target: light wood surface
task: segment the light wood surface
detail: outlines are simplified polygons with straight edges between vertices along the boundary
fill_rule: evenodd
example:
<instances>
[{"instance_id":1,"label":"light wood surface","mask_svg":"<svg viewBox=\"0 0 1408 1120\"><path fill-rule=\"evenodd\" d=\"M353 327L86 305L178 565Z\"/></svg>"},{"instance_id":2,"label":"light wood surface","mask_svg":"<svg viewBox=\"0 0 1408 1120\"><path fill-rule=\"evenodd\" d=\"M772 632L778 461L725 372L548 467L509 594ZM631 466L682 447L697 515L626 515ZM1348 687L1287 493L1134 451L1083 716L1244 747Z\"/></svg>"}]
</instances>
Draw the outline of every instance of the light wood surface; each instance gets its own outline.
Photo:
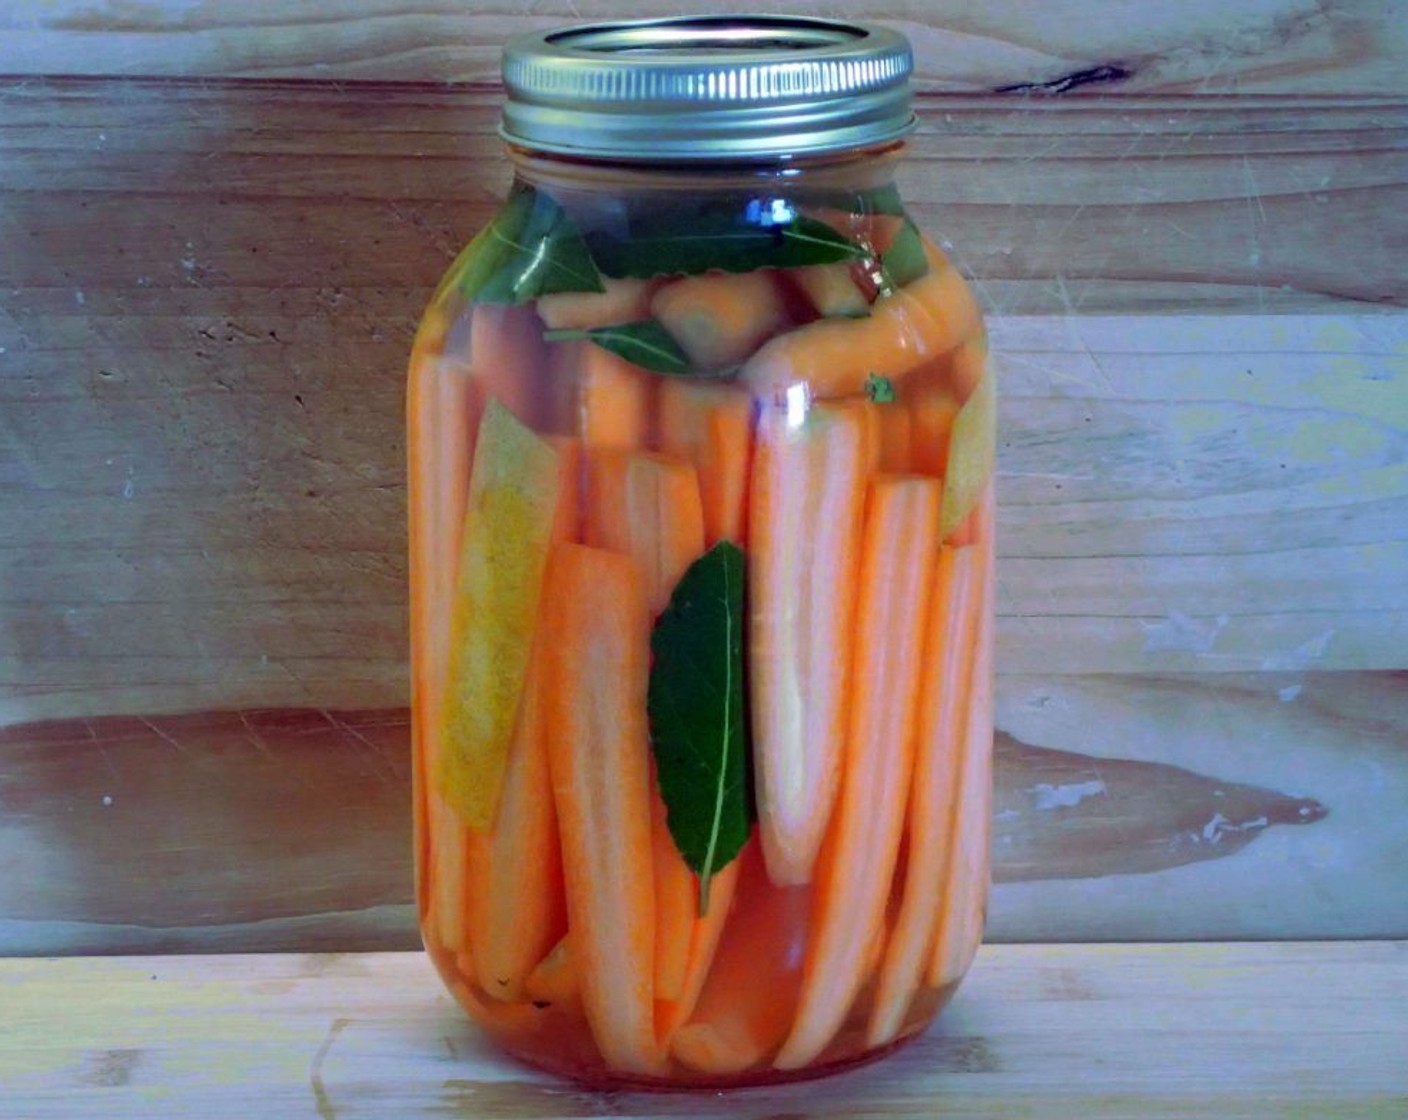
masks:
<instances>
[{"instance_id":1,"label":"light wood surface","mask_svg":"<svg viewBox=\"0 0 1408 1120\"><path fill-rule=\"evenodd\" d=\"M985 946L951 1006L928 1033L882 1062L821 1081L722 1094L650 1094L594 1091L558 1081L497 1055L451 1002L422 954L83 959L0 962L0 1001L7 1023L0 1035L0 1109L9 1116L134 1118L275 1116L346 1120L361 1117L591 1117L796 1118L1040 1117L1047 1120L1141 1117L1252 1120L1318 1117L1390 1119L1408 1114L1408 1017L1408 943Z\"/></svg>"},{"instance_id":2,"label":"light wood surface","mask_svg":"<svg viewBox=\"0 0 1408 1120\"><path fill-rule=\"evenodd\" d=\"M857 0L819 4L809 0L770 0L764 11L890 21L913 38L923 88L982 92L1043 82L1088 92L1267 93L1402 93L1408 40L1396 5L1364 0L1255 0L1234 4L1190 0L1164 7L1100 0L1094 2L999 0L977 6L957 0ZM53 0L43 3L0 4L0 73L38 74L295 77L328 80L496 81L501 44L511 34L589 20L670 15L691 11L757 11L760 5L739 0L690 5L671 0L555 0L527 5L479 0L249 0L236 5L208 0L147 0L139 5L107 0ZM1102 74L1106 80L1086 86L1079 82Z\"/></svg>"}]
</instances>

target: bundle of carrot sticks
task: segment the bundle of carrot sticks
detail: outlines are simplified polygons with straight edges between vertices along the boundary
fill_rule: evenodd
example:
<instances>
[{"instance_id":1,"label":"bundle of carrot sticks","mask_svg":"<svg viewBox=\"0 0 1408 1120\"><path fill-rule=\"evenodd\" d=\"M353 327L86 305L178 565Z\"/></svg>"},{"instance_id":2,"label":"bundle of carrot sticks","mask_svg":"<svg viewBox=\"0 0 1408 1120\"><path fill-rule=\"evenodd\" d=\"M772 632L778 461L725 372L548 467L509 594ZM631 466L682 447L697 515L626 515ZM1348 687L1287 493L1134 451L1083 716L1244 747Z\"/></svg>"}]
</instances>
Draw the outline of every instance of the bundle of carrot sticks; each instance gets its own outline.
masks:
<instances>
[{"instance_id":1,"label":"bundle of carrot sticks","mask_svg":"<svg viewBox=\"0 0 1408 1120\"><path fill-rule=\"evenodd\" d=\"M844 265L606 282L602 292L550 294L520 305L467 303L427 317L414 348L409 392L418 895L426 944L470 1013L505 1042L559 1047L563 1064L643 1078L727 1080L761 1069L792 1071L849 1059L919 1030L967 968L981 938L987 881L993 649L993 386L978 312L960 276L931 244L927 273L877 301ZM746 682L749 770L757 823L741 852L714 875L706 897L671 835L647 718L652 630L688 567L720 541L733 541L746 556ZM587 338L546 342L545 331L582 332L648 316L662 324L697 368L731 370L722 378L653 374Z\"/></svg>"}]
</instances>

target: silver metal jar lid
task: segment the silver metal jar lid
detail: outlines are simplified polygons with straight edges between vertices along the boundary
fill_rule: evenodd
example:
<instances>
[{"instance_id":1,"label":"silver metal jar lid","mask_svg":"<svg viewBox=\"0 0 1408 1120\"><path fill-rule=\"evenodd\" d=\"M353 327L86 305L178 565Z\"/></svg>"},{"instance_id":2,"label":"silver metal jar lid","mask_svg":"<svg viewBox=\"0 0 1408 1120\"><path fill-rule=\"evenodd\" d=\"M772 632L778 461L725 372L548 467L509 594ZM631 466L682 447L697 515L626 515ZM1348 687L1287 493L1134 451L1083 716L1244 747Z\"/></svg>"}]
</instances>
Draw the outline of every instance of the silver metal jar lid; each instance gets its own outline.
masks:
<instances>
[{"instance_id":1,"label":"silver metal jar lid","mask_svg":"<svg viewBox=\"0 0 1408 1120\"><path fill-rule=\"evenodd\" d=\"M503 75L508 96L499 132L508 143L545 152L591 158L638 161L769 159L878 145L898 139L914 126L909 85L913 54L905 37L894 30L869 24L778 16L715 16L604 23L530 34L511 39L504 52Z\"/></svg>"}]
</instances>

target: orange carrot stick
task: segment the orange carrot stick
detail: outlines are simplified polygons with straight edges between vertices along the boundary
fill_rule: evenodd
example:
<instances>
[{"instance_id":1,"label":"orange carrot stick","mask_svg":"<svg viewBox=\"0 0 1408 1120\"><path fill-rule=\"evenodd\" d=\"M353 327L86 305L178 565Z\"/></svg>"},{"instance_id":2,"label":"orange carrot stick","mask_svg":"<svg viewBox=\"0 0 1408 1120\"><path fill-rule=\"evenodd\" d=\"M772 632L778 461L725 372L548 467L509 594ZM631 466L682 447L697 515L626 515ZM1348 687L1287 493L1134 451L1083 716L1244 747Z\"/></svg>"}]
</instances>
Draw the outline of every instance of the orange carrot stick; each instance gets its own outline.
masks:
<instances>
[{"instance_id":1,"label":"orange carrot stick","mask_svg":"<svg viewBox=\"0 0 1408 1120\"><path fill-rule=\"evenodd\" d=\"M848 397L861 393L870 374L896 379L932 355L923 334L929 315L903 290L876 303L867 318L824 318L772 337L743 366L738 379L759 397L774 397L797 385L806 385L812 398Z\"/></svg>"},{"instance_id":2,"label":"orange carrot stick","mask_svg":"<svg viewBox=\"0 0 1408 1120\"><path fill-rule=\"evenodd\" d=\"M982 511L981 504L974 508L952 533L945 543L956 547L960 547L977 543L980 538L980 525Z\"/></svg>"},{"instance_id":3,"label":"orange carrot stick","mask_svg":"<svg viewBox=\"0 0 1408 1120\"><path fill-rule=\"evenodd\" d=\"M653 405L654 378L643 370L587 339L555 344L564 348L554 363L554 374L560 382L552 391L559 413L565 408L565 424L561 430L580 437L585 447L641 448L647 444Z\"/></svg>"},{"instance_id":4,"label":"orange carrot stick","mask_svg":"<svg viewBox=\"0 0 1408 1120\"><path fill-rule=\"evenodd\" d=\"M912 470L933 477L943 477L947 462L949 445L953 424L959 410L958 402L941 389L925 385L917 388L910 399Z\"/></svg>"},{"instance_id":5,"label":"orange carrot stick","mask_svg":"<svg viewBox=\"0 0 1408 1120\"><path fill-rule=\"evenodd\" d=\"M696 472L689 462L665 454L609 448L592 450L587 454L584 535L585 544L630 555L644 580L648 610L653 617L665 609L679 579L690 564L703 553L703 510Z\"/></svg>"},{"instance_id":6,"label":"orange carrot stick","mask_svg":"<svg viewBox=\"0 0 1408 1120\"><path fill-rule=\"evenodd\" d=\"M752 401L748 394L731 385L705 383L684 378L665 381L658 391L657 442L661 450L694 463L698 474L704 516L706 548L725 538L745 545L748 479L751 450Z\"/></svg>"},{"instance_id":7,"label":"orange carrot stick","mask_svg":"<svg viewBox=\"0 0 1408 1120\"><path fill-rule=\"evenodd\" d=\"M552 620L548 652L549 763L559 824L572 951L577 960L584 1010L599 1052L614 1070L645 1074L658 1072L661 1057L655 1035L653 979L655 914L650 827L650 756L645 715L649 664L649 634L644 579L628 556L568 543L553 549L544 617Z\"/></svg>"},{"instance_id":8,"label":"orange carrot stick","mask_svg":"<svg viewBox=\"0 0 1408 1120\"><path fill-rule=\"evenodd\" d=\"M710 884L710 907L705 915L697 916L698 891L696 882L691 877L690 912L692 923L682 981L677 995L671 998L657 991L657 1032L664 1045L668 1045L675 1033L692 1016L714 959L721 936L730 912L740 870L740 856L713 875ZM658 925L663 929L666 923L661 921Z\"/></svg>"},{"instance_id":9,"label":"orange carrot stick","mask_svg":"<svg viewBox=\"0 0 1408 1120\"><path fill-rule=\"evenodd\" d=\"M673 1034L671 1053L685 1067L710 1075L727 1076L769 1063L791 1025L801 979L801 960L811 902L811 887L778 888L771 883L758 846L750 841L735 863L739 869L732 910L723 927L713 965L704 981L693 1016Z\"/></svg>"},{"instance_id":10,"label":"orange carrot stick","mask_svg":"<svg viewBox=\"0 0 1408 1120\"><path fill-rule=\"evenodd\" d=\"M465 919L468 888L466 868L469 827L458 813L439 793L432 782L427 790L428 838L427 842L426 909L427 939L452 952L462 951L469 946Z\"/></svg>"},{"instance_id":11,"label":"orange carrot stick","mask_svg":"<svg viewBox=\"0 0 1408 1120\"><path fill-rule=\"evenodd\" d=\"M856 280L852 265L849 261L806 266L786 270L783 274L786 280L800 290L815 313L823 317L861 317L869 314L871 301Z\"/></svg>"},{"instance_id":12,"label":"orange carrot stick","mask_svg":"<svg viewBox=\"0 0 1408 1120\"><path fill-rule=\"evenodd\" d=\"M881 968L879 986L867 1029L867 1044L878 1046L895 1039L927 966L948 883L945 877L961 752L964 715L968 708L972 645L981 591L975 550L944 547L939 554L938 569L925 627L924 670L919 688L920 708L914 777L907 817L909 858L899 915Z\"/></svg>"},{"instance_id":13,"label":"orange carrot stick","mask_svg":"<svg viewBox=\"0 0 1408 1120\"><path fill-rule=\"evenodd\" d=\"M887 403L866 402L867 437L867 457L870 473L902 474L911 472L912 417L902 403L894 401Z\"/></svg>"},{"instance_id":14,"label":"orange carrot stick","mask_svg":"<svg viewBox=\"0 0 1408 1120\"><path fill-rule=\"evenodd\" d=\"M738 378L757 395L767 397L785 393L791 386L805 384L814 398L845 397L861 392L870 374L898 380L931 359L950 350L980 330L980 315L964 279L928 245L932 271L874 304L868 318L824 318L771 338L744 365Z\"/></svg>"},{"instance_id":15,"label":"orange carrot stick","mask_svg":"<svg viewBox=\"0 0 1408 1120\"><path fill-rule=\"evenodd\" d=\"M441 973L450 991L478 1024L500 1039L525 1038L530 1037L540 1021L540 1011L524 1003L509 1004L488 999L462 978L475 976L475 967L470 954L465 950L455 955L454 971L442 967Z\"/></svg>"},{"instance_id":16,"label":"orange carrot stick","mask_svg":"<svg viewBox=\"0 0 1408 1120\"><path fill-rule=\"evenodd\" d=\"M459 871L434 876L432 842L437 850L458 849L464 842L462 823L457 841L452 843L451 822L438 795L432 803L428 787L442 754L439 739L450 638L447 620L455 588L460 540L478 409L475 385L463 363L445 359L438 349L450 327L437 316L428 315L417 337L426 343L413 353L408 379L407 398L408 445L411 453L408 469L408 505L411 564L412 699L417 763L415 767L416 878L419 915L429 924L429 911L454 911L441 920L455 940L463 940L457 916L461 906L452 900L463 887ZM432 907L431 890L439 893L439 904Z\"/></svg>"},{"instance_id":17,"label":"orange carrot stick","mask_svg":"<svg viewBox=\"0 0 1408 1120\"><path fill-rule=\"evenodd\" d=\"M525 682L525 691L493 831L487 836L470 831L467 850L468 932L480 987L493 999L521 1001L526 977L566 930L566 917L556 819L548 789L544 686L540 651L536 651Z\"/></svg>"},{"instance_id":18,"label":"orange carrot stick","mask_svg":"<svg viewBox=\"0 0 1408 1120\"><path fill-rule=\"evenodd\" d=\"M979 541L975 545L982 589L972 663L971 694L963 740L963 767L958 780L957 803L948 847L947 900L938 927L926 977L932 987L955 982L965 973L981 942L989 885L993 730L994 570L993 493L990 483L982 501L984 515L978 526Z\"/></svg>"},{"instance_id":19,"label":"orange carrot stick","mask_svg":"<svg viewBox=\"0 0 1408 1120\"><path fill-rule=\"evenodd\" d=\"M651 303L652 314L679 344L696 368L713 370L729 366L745 360L761 343L788 325L784 299L775 274L768 269L741 273L712 272L688 276L667 283L656 292Z\"/></svg>"},{"instance_id":20,"label":"orange carrot stick","mask_svg":"<svg viewBox=\"0 0 1408 1120\"><path fill-rule=\"evenodd\" d=\"M922 302L939 326L935 341L943 340L946 344L939 349L948 349L982 335L982 315L970 285L940 250L926 237L924 247L930 270L925 276L907 286L905 290Z\"/></svg>"},{"instance_id":21,"label":"orange carrot stick","mask_svg":"<svg viewBox=\"0 0 1408 1120\"><path fill-rule=\"evenodd\" d=\"M902 832L899 850L895 863L878 942L874 947L874 955L869 961L866 976L866 984L878 983L880 969L898 920L902 899L903 884L908 874L910 856L908 839Z\"/></svg>"},{"instance_id":22,"label":"orange carrot stick","mask_svg":"<svg viewBox=\"0 0 1408 1120\"><path fill-rule=\"evenodd\" d=\"M588 457L585 528L586 542L631 556L643 576L648 610L653 616L664 610L683 572L704 550L703 509L695 472L688 462L662 454L605 449L592 451ZM655 888L656 923L654 984L663 1039L689 1013L707 970L727 906L731 877L727 867L714 882L714 899L707 915L698 915L698 880L680 855L669 831L664 803L652 782L652 875Z\"/></svg>"},{"instance_id":23,"label":"orange carrot stick","mask_svg":"<svg viewBox=\"0 0 1408 1120\"><path fill-rule=\"evenodd\" d=\"M831 403L807 407L796 409L765 403L759 418L750 496L749 631L753 738L761 839L769 873L779 886L808 883L836 793L846 732L848 674L867 467L866 425L863 402Z\"/></svg>"},{"instance_id":24,"label":"orange carrot stick","mask_svg":"<svg viewBox=\"0 0 1408 1120\"><path fill-rule=\"evenodd\" d=\"M413 647L418 654L415 679L420 714L437 707L448 653L449 628L435 622L446 617L454 592L473 444L480 414L476 386L465 366L433 352L417 352L413 357L408 382L408 444L412 452L408 472L408 508L412 558L411 579Z\"/></svg>"},{"instance_id":25,"label":"orange carrot stick","mask_svg":"<svg viewBox=\"0 0 1408 1120\"><path fill-rule=\"evenodd\" d=\"M908 846L902 830L899 849L890 878L883 914L864 956L854 1006L869 1006L875 996L882 966L898 917L902 884L908 868Z\"/></svg>"},{"instance_id":26,"label":"orange carrot stick","mask_svg":"<svg viewBox=\"0 0 1408 1120\"><path fill-rule=\"evenodd\" d=\"M456 298L444 297L442 292L437 291L421 318L414 336L412 348L414 355L439 355L445 352L447 339L454 325L456 317L464 308L463 302Z\"/></svg>"},{"instance_id":27,"label":"orange carrot stick","mask_svg":"<svg viewBox=\"0 0 1408 1120\"><path fill-rule=\"evenodd\" d=\"M694 468L686 461L662 454L605 449L593 451L588 457L585 530L586 542L631 556L643 576L648 610L653 617L665 609L683 572L704 550L703 510ZM652 871L656 917L654 985L663 1039L690 1009L712 953L721 907L727 911L727 897L715 900L708 915L698 915L698 879L682 858L669 830L665 805L652 781L651 798Z\"/></svg>"},{"instance_id":28,"label":"orange carrot stick","mask_svg":"<svg viewBox=\"0 0 1408 1120\"><path fill-rule=\"evenodd\" d=\"M546 441L557 451L559 470L559 502L550 531L550 541L555 544L579 541L582 529L583 475L585 464L581 442L571 437L549 436Z\"/></svg>"},{"instance_id":29,"label":"orange carrot stick","mask_svg":"<svg viewBox=\"0 0 1408 1120\"><path fill-rule=\"evenodd\" d=\"M475 379L481 386L484 399L497 400L524 424L535 427L540 424L547 358L541 325L531 305L472 304L469 313L468 363Z\"/></svg>"},{"instance_id":30,"label":"orange carrot stick","mask_svg":"<svg viewBox=\"0 0 1408 1120\"><path fill-rule=\"evenodd\" d=\"M525 981L524 994L531 1001L537 1003L560 1004L572 1004L580 999L580 979L572 953L570 935L564 935L542 960L536 965Z\"/></svg>"},{"instance_id":31,"label":"orange carrot stick","mask_svg":"<svg viewBox=\"0 0 1408 1120\"><path fill-rule=\"evenodd\" d=\"M911 413L913 465L915 471L936 477L944 477L948 468L949 445L956 417L976 385L972 358L977 355L979 380L982 371L983 343L970 341L926 363L906 376L900 387L901 398Z\"/></svg>"},{"instance_id":32,"label":"orange carrot stick","mask_svg":"<svg viewBox=\"0 0 1408 1120\"><path fill-rule=\"evenodd\" d=\"M656 1001L676 1001L682 997L698 908L699 885L695 876L680 855L668 827L667 809L656 785L652 790L652 862L656 912L655 957L654 985Z\"/></svg>"},{"instance_id":33,"label":"orange carrot stick","mask_svg":"<svg viewBox=\"0 0 1408 1120\"><path fill-rule=\"evenodd\" d=\"M647 607L651 617L664 611L682 574L704 551L703 511L696 472L688 462L658 453L597 449L588 455L585 530L586 543L630 556L644 580ZM680 855L668 828L666 808L653 781L651 822L656 923L654 980L657 1000L676 1001L682 998L698 914L696 877Z\"/></svg>"},{"instance_id":34,"label":"orange carrot stick","mask_svg":"<svg viewBox=\"0 0 1408 1120\"><path fill-rule=\"evenodd\" d=\"M585 330L644 319L649 316L650 300L660 281L626 278L605 278L603 292L565 292L542 295L537 302L537 313L547 329Z\"/></svg>"},{"instance_id":35,"label":"orange carrot stick","mask_svg":"<svg viewBox=\"0 0 1408 1120\"><path fill-rule=\"evenodd\" d=\"M566 918L557 824L549 787L543 645L550 639L550 621L540 616L535 629L533 649L525 678L499 803L492 830L486 834L469 831L467 853L468 934L479 985L491 999L521 1001L527 977L565 932ZM574 538L578 500L578 452L573 440L553 439L559 462L558 506L549 539L555 544Z\"/></svg>"},{"instance_id":36,"label":"orange carrot stick","mask_svg":"<svg viewBox=\"0 0 1408 1120\"><path fill-rule=\"evenodd\" d=\"M988 367L988 346L986 336L980 332L959 346L952 354L949 376L953 394L960 401L966 402L980 386Z\"/></svg>"},{"instance_id":37,"label":"orange carrot stick","mask_svg":"<svg viewBox=\"0 0 1408 1120\"><path fill-rule=\"evenodd\" d=\"M866 953L883 922L900 843L916 735L916 695L922 669L923 628L932 582L941 489L932 479L881 477L872 482L868 495L856 622L855 684L840 795L817 879L817 894L801 998L795 1024L774 1065L781 1069L802 1069L818 1057L841 1027L863 982Z\"/></svg>"}]
</instances>

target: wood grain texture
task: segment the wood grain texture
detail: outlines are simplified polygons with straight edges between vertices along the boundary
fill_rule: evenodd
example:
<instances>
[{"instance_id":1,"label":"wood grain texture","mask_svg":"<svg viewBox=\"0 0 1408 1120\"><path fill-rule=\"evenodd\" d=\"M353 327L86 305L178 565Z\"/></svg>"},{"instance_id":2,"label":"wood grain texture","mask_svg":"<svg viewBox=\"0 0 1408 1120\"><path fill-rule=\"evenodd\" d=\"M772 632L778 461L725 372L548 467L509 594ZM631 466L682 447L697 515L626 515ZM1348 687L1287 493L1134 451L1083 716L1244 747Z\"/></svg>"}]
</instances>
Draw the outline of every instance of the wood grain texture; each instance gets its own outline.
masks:
<instances>
[{"instance_id":1,"label":"wood grain texture","mask_svg":"<svg viewBox=\"0 0 1408 1120\"><path fill-rule=\"evenodd\" d=\"M997 725L1020 741L1097 757L1046 794L1023 782L1030 798L1051 803L1089 793L1092 779L1114 789L1126 780L1118 764L1107 775L1101 758L1172 764L1219 782L1177 797L1168 785L1137 779L1126 795L1099 808L1083 796L1076 809L1101 819L1101 841L1121 850L1121 871L1062 882L1050 879L1004 882L995 892L993 912L1024 939L1201 938L1235 926L1243 937L1404 936L1408 933L1408 815L1408 673L1323 673L1289 669L1281 672L1187 676L1008 677L998 691ZM1288 812L1264 797L1251 813L1228 808L1243 796L1227 782L1252 784L1321 803L1329 815L1308 829L1260 828L1260 819ZM1025 847L1017 817L994 846L997 865L1018 860ZM1173 859L1178 848L1180 864L1144 877L1124 874L1152 856ZM1224 851L1244 838L1247 829L1258 838L1231 857L1192 863L1193 852ZM1047 812L1072 814L1060 831L1079 846L1080 813L1055 804ZM1062 861L1076 871L1082 857L1068 846ZM1145 796L1160 786L1161 802L1156 808ZM1150 839L1167 836L1162 852Z\"/></svg>"},{"instance_id":2,"label":"wood grain texture","mask_svg":"<svg viewBox=\"0 0 1408 1120\"><path fill-rule=\"evenodd\" d=\"M1097 878L1107 875L1152 873L1197 862L1230 857L1273 825L1306 825L1322 820L1328 811L1318 801L1198 774L1180 767L1034 747L1004 734L995 743L994 808L996 861L992 872L996 882Z\"/></svg>"},{"instance_id":3,"label":"wood grain texture","mask_svg":"<svg viewBox=\"0 0 1408 1120\"><path fill-rule=\"evenodd\" d=\"M995 887L988 933L996 940L1408 936L1408 818L1408 674L1289 673L1191 676L1006 677L999 692L993 834ZM406 713L287 711L69 720L0 730L0 953L55 953L358 949L415 946Z\"/></svg>"},{"instance_id":4,"label":"wood grain texture","mask_svg":"<svg viewBox=\"0 0 1408 1120\"><path fill-rule=\"evenodd\" d=\"M1033 4L1001 0L975 7L956 0L853 0L843 3L773 0L767 11L889 21L903 28L914 41L921 88L972 92L1034 85L1056 90L1200 93L1401 93L1408 39L1393 5L1363 0L1268 0L1232 5L1196 0L1165 8L1134 7L1114 0ZM252 0L235 6L208 0L153 0L137 5L106 0L58 0L43 4L0 5L0 73L460 81L495 81L502 42L515 33L589 20L670 15L701 9L671 0L642 0L626 8L617 0L549 0L528 6L482 0ZM707 7L714 12L758 10L742 0L723 0Z\"/></svg>"},{"instance_id":5,"label":"wood grain texture","mask_svg":"<svg viewBox=\"0 0 1408 1120\"><path fill-rule=\"evenodd\" d=\"M0 1037L0 1079L8 1111L34 1119L98 1115L116 1120L200 1115L214 1120L255 1115L332 1120L366 1117L690 1117L700 1120L1031 1117L1096 1120L1130 1116L1238 1120L1324 1116L1385 1120L1408 1112L1408 1018L1408 943L985 946L951 1005L930 1031L882 1062L818 1082L717 1094L652 1094L591 1090L554 1079L497 1055L446 996L422 953L0 961L0 996L9 1028Z\"/></svg>"},{"instance_id":6,"label":"wood grain texture","mask_svg":"<svg viewBox=\"0 0 1408 1120\"><path fill-rule=\"evenodd\" d=\"M416 316L439 273L489 211L508 176L492 132L496 95L425 87L35 80L5 86L0 112L0 543L0 723L51 717L258 707L388 708L405 704L403 366ZM1401 668L1408 643L1408 476L1403 467L1407 399L1408 102L1192 98L1006 104L931 98L905 179L917 213L948 240L988 304L1003 384L1001 664L1010 672L1225 671L1301 665L1359 669Z\"/></svg>"},{"instance_id":7,"label":"wood grain texture","mask_svg":"<svg viewBox=\"0 0 1408 1120\"><path fill-rule=\"evenodd\" d=\"M997 323L992 334L1005 398L1000 419L1000 505L999 662L1007 672L1253 671L1402 668L1408 640L1408 353L1408 319L1237 317L1012 319Z\"/></svg>"},{"instance_id":8,"label":"wood grain texture","mask_svg":"<svg viewBox=\"0 0 1408 1120\"><path fill-rule=\"evenodd\" d=\"M419 946L412 905L409 727L406 712L327 712L291 710L63 721L0 731L0 867L0 953L258 949L405 948Z\"/></svg>"}]
</instances>

